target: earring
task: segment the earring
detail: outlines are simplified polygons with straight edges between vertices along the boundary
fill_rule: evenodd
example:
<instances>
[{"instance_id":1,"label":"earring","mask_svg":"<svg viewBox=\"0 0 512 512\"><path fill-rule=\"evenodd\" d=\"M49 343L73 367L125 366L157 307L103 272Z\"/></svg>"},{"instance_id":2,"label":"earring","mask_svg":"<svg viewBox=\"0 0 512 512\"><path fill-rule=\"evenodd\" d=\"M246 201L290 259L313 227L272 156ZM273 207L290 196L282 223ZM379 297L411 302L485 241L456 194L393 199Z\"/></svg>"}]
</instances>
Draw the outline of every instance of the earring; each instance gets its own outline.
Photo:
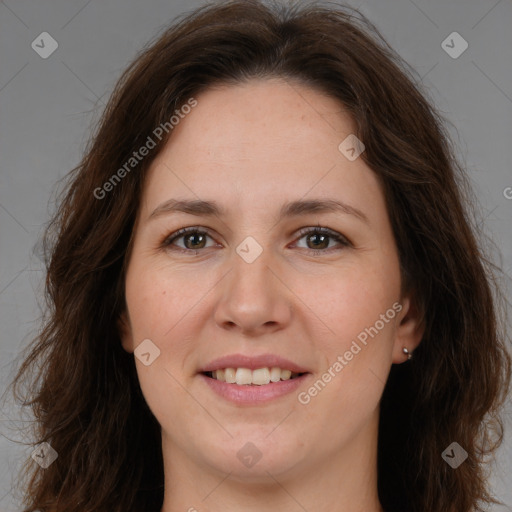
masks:
<instances>
[{"instance_id":1,"label":"earring","mask_svg":"<svg viewBox=\"0 0 512 512\"><path fill-rule=\"evenodd\" d=\"M410 360L412 357L412 353L410 353L406 347L403 347L403 353L407 355L407 359Z\"/></svg>"}]
</instances>

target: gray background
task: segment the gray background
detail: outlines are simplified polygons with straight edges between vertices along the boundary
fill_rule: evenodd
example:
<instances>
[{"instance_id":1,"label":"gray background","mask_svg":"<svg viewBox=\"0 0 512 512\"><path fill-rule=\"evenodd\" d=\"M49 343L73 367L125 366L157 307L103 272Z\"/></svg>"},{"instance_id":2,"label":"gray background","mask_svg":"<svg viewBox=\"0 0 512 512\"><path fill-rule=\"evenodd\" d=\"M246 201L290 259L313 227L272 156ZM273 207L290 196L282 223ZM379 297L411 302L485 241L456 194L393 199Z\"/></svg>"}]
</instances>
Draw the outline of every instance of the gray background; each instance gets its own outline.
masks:
<instances>
[{"instance_id":1,"label":"gray background","mask_svg":"<svg viewBox=\"0 0 512 512\"><path fill-rule=\"evenodd\" d=\"M37 240L53 206L50 200L57 180L78 164L93 122L97 119L119 74L146 42L178 14L202 4L198 1L51 0L0 0L0 289L0 394L13 376L15 358L37 330L43 274ZM482 227L495 239L503 255L503 267L508 276L512 275L512 188L512 119L512 4L510 0L361 0L348 3L359 8L377 25L389 42L416 71L437 106L453 126L449 128L481 202ZM15 444L19 438L17 412L10 406L0 410L0 512L21 510L12 489L19 464L31 455L32 447ZM492 474L492 485L496 496L507 503L508 507L494 507L493 512L512 510L512 406L506 416L508 431ZM47 59L41 58L31 47L32 41L45 30L58 42L58 49ZM453 60L440 45L453 31L460 33L470 46L461 56ZM509 298L511 288L507 278Z\"/></svg>"}]
</instances>

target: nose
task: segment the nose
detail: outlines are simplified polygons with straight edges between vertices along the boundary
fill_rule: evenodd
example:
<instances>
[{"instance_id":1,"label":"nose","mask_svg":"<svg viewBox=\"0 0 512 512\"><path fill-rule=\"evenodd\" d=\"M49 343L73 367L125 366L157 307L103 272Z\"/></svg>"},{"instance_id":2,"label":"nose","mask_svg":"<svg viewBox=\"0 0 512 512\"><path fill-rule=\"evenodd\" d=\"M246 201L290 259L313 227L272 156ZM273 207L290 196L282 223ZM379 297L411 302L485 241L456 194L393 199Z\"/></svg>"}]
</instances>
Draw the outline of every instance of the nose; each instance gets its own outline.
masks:
<instances>
[{"instance_id":1,"label":"nose","mask_svg":"<svg viewBox=\"0 0 512 512\"><path fill-rule=\"evenodd\" d=\"M233 257L232 269L221 282L218 291L220 297L215 310L215 320L217 325L226 330L235 331L248 336L256 336L275 332L284 328L289 324L292 313L292 304L291 299L293 295L284 283L283 277L279 275L278 265L272 259L269 250L264 250L260 256L250 264L235 253Z\"/></svg>"}]
</instances>

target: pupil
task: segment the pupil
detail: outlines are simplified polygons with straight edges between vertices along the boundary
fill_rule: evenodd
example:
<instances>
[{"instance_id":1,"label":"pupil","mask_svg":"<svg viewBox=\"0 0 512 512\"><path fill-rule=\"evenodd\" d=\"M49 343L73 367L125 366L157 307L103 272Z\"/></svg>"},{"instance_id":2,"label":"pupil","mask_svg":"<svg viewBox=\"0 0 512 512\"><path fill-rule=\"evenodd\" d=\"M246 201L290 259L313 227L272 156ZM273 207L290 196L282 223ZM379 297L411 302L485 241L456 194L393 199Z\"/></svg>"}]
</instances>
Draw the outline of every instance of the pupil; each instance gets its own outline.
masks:
<instances>
[{"instance_id":1,"label":"pupil","mask_svg":"<svg viewBox=\"0 0 512 512\"><path fill-rule=\"evenodd\" d=\"M309 240L311 240L312 237L321 237L323 240L324 246L321 246L325 248L328 244L328 242L326 246L325 242L328 238L328 236L327 235L319 234L314 234L310 236ZM319 244L314 243L313 245L315 245L315 249L319 247ZM319 243L322 244L322 242Z\"/></svg>"},{"instance_id":2,"label":"pupil","mask_svg":"<svg viewBox=\"0 0 512 512\"><path fill-rule=\"evenodd\" d=\"M185 244L190 250L190 248L193 249L198 248L196 244L194 243L190 244L186 243L188 242L194 237L202 238L203 239L202 241L204 242L204 237L202 234L194 233L193 234L187 235L185 238ZM192 247L189 247L189 245L192 245Z\"/></svg>"}]
</instances>

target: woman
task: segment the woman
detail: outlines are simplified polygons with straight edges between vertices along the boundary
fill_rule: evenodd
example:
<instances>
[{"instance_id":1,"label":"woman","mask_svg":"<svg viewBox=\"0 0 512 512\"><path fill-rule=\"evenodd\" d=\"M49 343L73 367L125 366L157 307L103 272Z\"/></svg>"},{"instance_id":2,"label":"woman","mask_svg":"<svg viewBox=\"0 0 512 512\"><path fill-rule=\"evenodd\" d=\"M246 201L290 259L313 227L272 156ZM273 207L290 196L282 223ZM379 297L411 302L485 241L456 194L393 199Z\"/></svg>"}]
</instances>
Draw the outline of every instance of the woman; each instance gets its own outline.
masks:
<instances>
[{"instance_id":1,"label":"woman","mask_svg":"<svg viewBox=\"0 0 512 512\"><path fill-rule=\"evenodd\" d=\"M250 1L231 1L203 7L173 25L136 59L119 81L84 160L71 176L67 192L47 234L51 255L46 283L52 312L16 378L19 385L36 365L43 364L42 379L29 402L38 420L38 449L29 464L25 511L258 511L270 506L281 511L474 511L493 501L485 477L484 456L498 447L501 437L500 409L510 383L510 365L491 273L469 222L466 182L437 115L376 29L353 11L310 6L287 8Z\"/></svg>"}]
</instances>

